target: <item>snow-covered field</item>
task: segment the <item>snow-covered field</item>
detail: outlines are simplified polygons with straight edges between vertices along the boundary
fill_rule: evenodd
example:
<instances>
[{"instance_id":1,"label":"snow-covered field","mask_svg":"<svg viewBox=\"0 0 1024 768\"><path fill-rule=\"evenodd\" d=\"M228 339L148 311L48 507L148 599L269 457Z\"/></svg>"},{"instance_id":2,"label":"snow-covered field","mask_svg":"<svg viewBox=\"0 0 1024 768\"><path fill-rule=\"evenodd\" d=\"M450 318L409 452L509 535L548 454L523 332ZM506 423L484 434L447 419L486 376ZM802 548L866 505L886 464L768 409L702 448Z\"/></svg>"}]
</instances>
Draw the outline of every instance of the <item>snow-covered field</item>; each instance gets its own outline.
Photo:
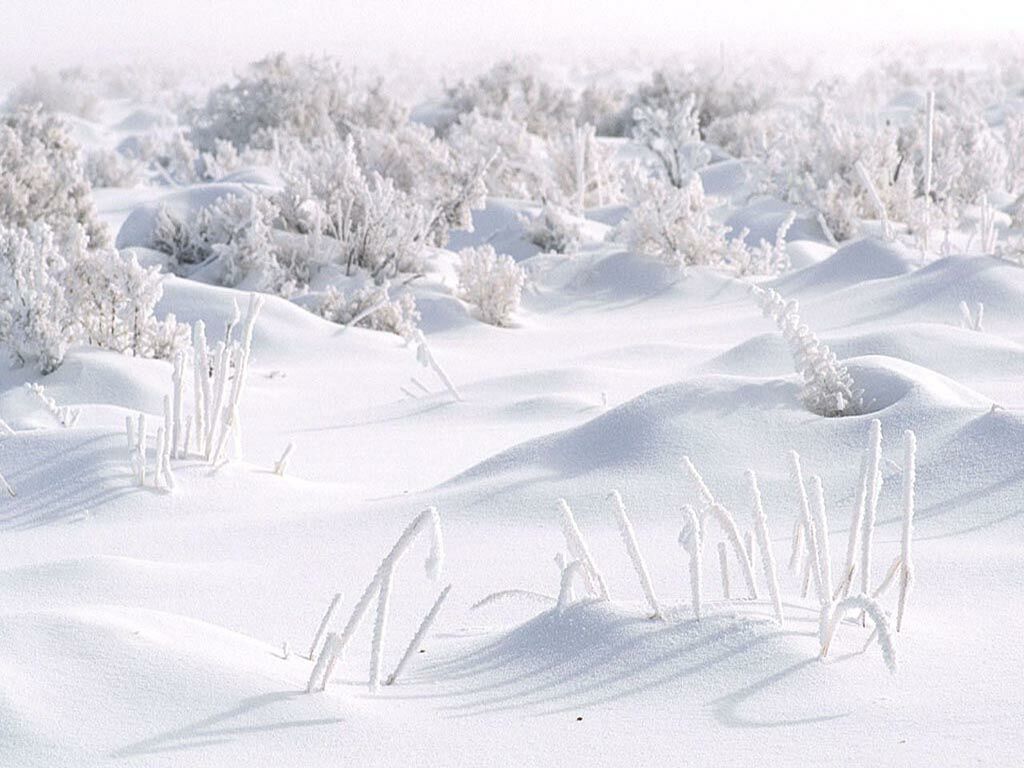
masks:
<instances>
[{"instance_id":1,"label":"snow-covered field","mask_svg":"<svg viewBox=\"0 0 1024 768\"><path fill-rule=\"evenodd\" d=\"M610 89L566 105L514 67L409 105L415 124L389 99L348 82L341 107L323 71L269 59L244 93L223 87L219 102L153 78L120 88L79 74L35 82L20 93L50 98L94 183L53 217L49 245L34 227L50 209L16 198L48 168L13 138L20 123L0 124L0 226L0 331L22 364L0 369L0 471L10 491L0 501L0 766L673 765L1016 765L1024 748L1024 614L1024 469L1023 124L1021 67L967 73L882 70L829 90L785 79L776 94L701 78ZM822 628L842 594L873 596L894 563L893 579L864 620L852 609L822 655ZM781 594L779 624L747 470L756 472ZM644 591L618 524L612 489L619 491L651 583ZM424 616L447 585L452 590L392 685L387 682ZM399 561L384 560L406 527L425 509L437 508ZM794 528L805 516L790 452L799 453L809 520L790 568ZM314 639L326 609L340 592L325 643ZM853 519L857 521L852 583L843 591ZM306 691L343 640L322 690ZM324 77L292 104L285 86ZM740 552L715 521L718 515L736 522ZM727 544L728 598L720 575L719 542ZM576 540L558 500L566 500L585 543ZM871 460L872 422L881 424L881 454ZM75 246L60 227L96 230ZM265 297L246 344L254 291ZM522 90L494 103L502 77ZM349 641L346 624L356 608L368 609ZM777 318L764 316L762 303L778 292ZM695 603L694 554L701 554L699 608ZM897 631L900 583L912 576ZM375 204L381 220L349 226ZM104 279L89 254L117 265ZM870 571L862 573L864 538L871 535ZM908 463L905 431L916 434L916 456ZM109 306L77 297L110 291ZM140 460L138 414L148 423Z\"/></svg>"}]
</instances>

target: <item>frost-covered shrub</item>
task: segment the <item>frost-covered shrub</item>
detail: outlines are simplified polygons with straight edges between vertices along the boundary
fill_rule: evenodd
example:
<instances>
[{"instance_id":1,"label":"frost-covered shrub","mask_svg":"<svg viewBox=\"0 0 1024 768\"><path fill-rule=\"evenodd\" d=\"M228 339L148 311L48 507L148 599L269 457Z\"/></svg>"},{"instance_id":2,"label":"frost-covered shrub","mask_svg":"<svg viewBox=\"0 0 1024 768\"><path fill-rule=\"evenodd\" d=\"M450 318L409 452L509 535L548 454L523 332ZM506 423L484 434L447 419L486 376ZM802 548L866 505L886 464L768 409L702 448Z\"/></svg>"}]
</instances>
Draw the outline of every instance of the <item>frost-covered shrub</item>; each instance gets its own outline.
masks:
<instances>
[{"instance_id":1,"label":"frost-covered shrub","mask_svg":"<svg viewBox=\"0 0 1024 768\"><path fill-rule=\"evenodd\" d=\"M8 96L5 106L10 110L37 105L47 112L61 112L93 120L97 116L98 100L95 83L84 70L78 68L61 70L55 74L39 70L33 70L29 77L14 87Z\"/></svg>"},{"instance_id":2,"label":"frost-covered shrub","mask_svg":"<svg viewBox=\"0 0 1024 768\"><path fill-rule=\"evenodd\" d=\"M800 321L798 301L794 300L786 301L774 290L752 286L752 292L765 315L775 321L792 352L796 369L803 377L803 402L812 413L826 417L856 415L862 408L862 392L855 389L853 380L845 366L840 363L828 346L819 341L812 331Z\"/></svg>"},{"instance_id":3,"label":"frost-covered shrub","mask_svg":"<svg viewBox=\"0 0 1024 768\"><path fill-rule=\"evenodd\" d=\"M85 156L84 165L85 174L92 188L127 187L132 187L139 183L142 177L142 166L138 161L115 150L99 148L88 152Z\"/></svg>"},{"instance_id":4,"label":"frost-covered shrub","mask_svg":"<svg viewBox=\"0 0 1024 768\"><path fill-rule=\"evenodd\" d=\"M413 295L407 291L393 299L390 294L389 285L386 281L380 285L369 284L348 294L331 285L315 307L315 312L329 321L346 326L352 324L374 330L389 332L410 340L417 328L420 318Z\"/></svg>"},{"instance_id":5,"label":"frost-covered shrub","mask_svg":"<svg viewBox=\"0 0 1024 768\"><path fill-rule=\"evenodd\" d=\"M545 143L551 166L552 182L560 200L580 214L588 207L605 205L620 200L622 192L621 174L614 161L614 149L598 142L594 125L585 124L578 127L574 121L566 128L551 135Z\"/></svg>"},{"instance_id":6,"label":"frost-covered shrub","mask_svg":"<svg viewBox=\"0 0 1024 768\"><path fill-rule=\"evenodd\" d=\"M667 108L637 107L633 114L635 123L633 137L635 141L648 149L656 158L669 183L676 187L686 186L693 171L707 164L710 155L700 142L699 122L695 97L692 93L686 99Z\"/></svg>"},{"instance_id":7,"label":"frost-covered shrub","mask_svg":"<svg viewBox=\"0 0 1024 768\"><path fill-rule=\"evenodd\" d=\"M16 227L26 227L36 222L43 222L56 229L63 229L75 224L82 225L92 246L101 246L109 243L109 232L97 217L89 183L83 170L78 148L61 122L34 107L19 109L11 114L0 116L0 223Z\"/></svg>"},{"instance_id":8,"label":"frost-covered shrub","mask_svg":"<svg viewBox=\"0 0 1024 768\"><path fill-rule=\"evenodd\" d=\"M525 276L523 271L510 256L497 254L490 244L459 250L460 259L456 269L458 280L458 293L461 298L477 307L481 319L487 323L500 326L510 325L512 315L519 307Z\"/></svg>"},{"instance_id":9,"label":"frost-covered shrub","mask_svg":"<svg viewBox=\"0 0 1024 768\"><path fill-rule=\"evenodd\" d=\"M7 344L16 363L33 363L44 375L58 368L70 344L81 343L142 357L165 357L188 344L188 327L179 325L172 316L161 322L152 313L163 292L157 268L142 269L135 257L107 249L89 250L87 236L79 226L58 234L44 224L38 222L25 229L0 226L0 338Z\"/></svg>"},{"instance_id":10,"label":"frost-covered shrub","mask_svg":"<svg viewBox=\"0 0 1024 768\"><path fill-rule=\"evenodd\" d=\"M531 133L544 136L575 117L576 106L573 94L569 88L557 87L544 80L521 61L511 60L498 63L474 80L460 82L447 90L447 99L452 108L459 113L478 112L485 116L495 118L509 118L525 125Z\"/></svg>"},{"instance_id":11,"label":"frost-covered shrub","mask_svg":"<svg viewBox=\"0 0 1024 768\"><path fill-rule=\"evenodd\" d=\"M42 224L33 224L30 229L10 228L0 223L0 336L8 346L12 356L18 364L33 363L44 374L54 371L62 362L72 335L73 320L64 286L60 278L67 268L67 264L50 228Z\"/></svg>"},{"instance_id":12,"label":"frost-covered shrub","mask_svg":"<svg viewBox=\"0 0 1024 768\"><path fill-rule=\"evenodd\" d=\"M472 230L472 209L484 207L487 191L484 179L491 158L462 158L446 143L434 137L432 132L422 125L408 124L390 131L371 128L357 129L354 133L359 164L365 173L379 176L391 183L425 212L427 243L443 247L447 242L449 229Z\"/></svg>"},{"instance_id":13,"label":"frost-covered shrub","mask_svg":"<svg viewBox=\"0 0 1024 768\"><path fill-rule=\"evenodd\" d=\"M546 201L535 216L521 216L521 221L524 227L527 240L540 248L545 252L574 253L580 248L581 228L577 218L564 208Z\"/></svg>"},{"instance_id":14,"label":"frost-covered shrub","mask_svg":"<svg viewBox=\"0 0 1024 768\"><path fill-rule=\"evenodd\" d=\"M378 277L420 270L430 222L434 219L405 193L396 187L395 182L376 173L367 175L360 166L353 139L350 135L345 140L333 139L308 147L290 144L282 174L285 184L275 201L280 210L280 220L289 231L305 234L321 234L332 240L334 260L344 265L348 275L355 268L361 268Z\"/></svg>"},{"instance_id":15,"label":"frost-covered shrub","mask_svg":"<svg viewBox=\"0 0 1024 768\"><path fill-rule=\"evenodd\" d=\"M172 256L172 269L182 274L216 263L219 283L235 287L247 280L258 290L289 296L308 282L316 268L322 263L308 238L296 238L274 228L282 214L276 204L266 197L254 193L249 195L226 195L187 216L182 216L165 207L158 210L154 227L153 247Z\"/></svg>"},{"instance_id":16,"label":"frost-covered shrub","mask_svg":"<svg viewBox=\"0 0 1024 768\"><path fill-rule=\"evenodd\" d=\"M540 139L527 131L525 124L509 118L488 117L477 111L462 114L449 130L446 139L455 154L475 165L486 164L487 170L483 177L489 195L521 199L539 199L547 184L543 145Z\"/></svg>"},{"instance_id":17,"label":"frost-covered shrub","mask_svg":"<svg viewBox=\"0 0 1024 768\"><path fill-rule=\"evenodd\" d=\"M203 107L191 110L186 117L191 139L200 150L212 152L218 139L228 141L239 151L247 147L272 149L279 134L305 141L330 136L347 134L352 125L393 128L406 121L406 113L378 87L359 88L341 62L325 57L289 57L283 54L276 54L255 62L232 84L224 84L210 91Z\"/></svg>"},{"instance_id":18,"label":"frost-covered shrub","mask_svg":"<svg viewBox=\"0 0 1024 768\"><path fill-rule=\"evenodd\" d=\"M626 243L635 252L656 258L673 266L709 265L714 266L731 266L748 261L748 255L741 238L728 240L729 228L716 222L711 215L711 202L705 195L700 178L694 174L683 187L677 187L656 178L644 178L635 173L631 180L631 204L629 216L611 233L615 239Z\"/></svg>"},{"instance_id":19,"label":"frost-covered shrub","mask_svg":"<svg viewBox=\"0 0 1024 768\"><path fill-rule=\"evenodd\" d=\"M786 236L796 217L796 212L791 212L779 225L774 242L770 243L762 238L756 248L747 248L745 254L737 251L736 271L738 276L757 275L776 275L789 269L790 261L786 241ZM745 241L747 233L746 229L737 236L738 241Z\"/></svg>"},{"instance_id":20,"label":"frost-covered shrub","mask_svg":"<svg viewBox=\"0 0 1024 768\"><path fill-rule=\"evenodd\" d=\"M716 63L714 67L702 66L687 70L673 70L663 69L655 71L649 81L640 85L632 96L632 106L669 111L676 109L689 98L693 97L700 138L705 138L713 125L717 122L742 112L755 113L769 108L775 100L775 87L769 85L771 78L765 77L756 80L751 78L725 77ZM776 80L782 80L784 73L775 72Z\"/></svg>"},{"instance_id":21,"label":"frost-covered shrub","mask_svg":"<svg viewBox=\"0 0 1024 768\"><path fill-rule=\"evenodd\" d=\"M122 145L121 150L128 157L146 166L160 181L173 185L186 185L215 180L241 167L244 159L229 141L218 139L213 140L211 149L202 151L196 147L182 129L177 127L172 129L155 129ZM257 163L266 158L254 152L249 152L246 158Z\"/></svg>"}]
</instances>

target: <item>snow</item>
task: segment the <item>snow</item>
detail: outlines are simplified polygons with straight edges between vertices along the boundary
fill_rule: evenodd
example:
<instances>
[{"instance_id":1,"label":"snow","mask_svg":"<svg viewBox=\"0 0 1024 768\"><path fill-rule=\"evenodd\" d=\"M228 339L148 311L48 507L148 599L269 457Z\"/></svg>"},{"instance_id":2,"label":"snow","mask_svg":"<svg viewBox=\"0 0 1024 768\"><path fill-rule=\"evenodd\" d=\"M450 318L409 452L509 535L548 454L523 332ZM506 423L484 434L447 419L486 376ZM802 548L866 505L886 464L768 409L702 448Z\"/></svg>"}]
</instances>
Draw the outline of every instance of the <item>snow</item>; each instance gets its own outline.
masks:
<instances>
[{"instance_id":1,"label":"snow","mask_svg":"<svg viewBox=\"0 0 1024 768\"><path fill-rule=\"evenodd\" d=\"M552 255L525 241L522 215L538 212L538 203L492 198L473 214L474 232L456 232L412 288L431 352L459 389L459 403L398 335L334 325L282 297L268 296L255 328L249 377L240 405L244 458L214 468L195 456L175 462L174 493L135 486L127 455L124 416L145 412L153 430L170 389L172 364L77 346L43 384L58 404L82 409L77 426L62 429L23 385L41 379L34 370L0 367L0 415L16 432L0 438L0 471L18 495L0 499L0 766L542 765L820 764L840 755L850 765L1012 765L1020 760L1024 557L1020 458L1024 437L1024 271L996 257L926 255L870 236L833 248L803 209L789 233L793 271L758 282L800 302L801 317L847 366L866 403L858 415L827 419L807 412L788 348L750 296L750 283L709 267L674 268L605 238L627 211L615 205L587 210L579 253ZM799 503L787 452L798 451L805 477L821 476L833 563L843 555L869 424L882 424L882 485L874 543L874 584L901 547L903 430L917 433L913 588L904 630L893 637L899 672L890 675L867 628L840 624L826 660L819 659L819 605L784 568ZM423 577L424 542L395 571L381 671L388 676L445 583L454 586L435 622L396 684L368 693L372 621L365 621L323 693L305 693L313 662L303 655L332 596L342 593L333 629L337 631L401 531L430 505L439 509L447 556L440 584ZM705 547L701 619L692 610L687 553L677 544L686 504L701 503L681 462L689 455L717 500L746 532L753 504L745 471L755 470L780 578L785 626L780 628L757 568L758 601L721 599L712 548ZM118 245L147 248L159 204L189 211L227 194L280 183L271 169L251 168L193 188L106 190L96 194L100 217L116 227ZM480 323L454 293L458 249L484 244L513 257L528 278L508 329ZM708 193L730 198L726 225L769 240L793 207L775 200L746 201L743 164L725 159L701 172ZM204 324L216 341L247 292L168 275L156 314ZM567 502L612 600L580 599L558 612L561 497ZM618 488L665 619L653 619L607 496ZM92 140L165 121L160 110L138 109ZM985 303L985 333L960 328L959 301ZM553 601L509 599L472 609L488 593L528 589ZM292 443L287 475L274 474L275 462ZM733 562L733 594L746 594Z\"/></svg>"}]
</instances>

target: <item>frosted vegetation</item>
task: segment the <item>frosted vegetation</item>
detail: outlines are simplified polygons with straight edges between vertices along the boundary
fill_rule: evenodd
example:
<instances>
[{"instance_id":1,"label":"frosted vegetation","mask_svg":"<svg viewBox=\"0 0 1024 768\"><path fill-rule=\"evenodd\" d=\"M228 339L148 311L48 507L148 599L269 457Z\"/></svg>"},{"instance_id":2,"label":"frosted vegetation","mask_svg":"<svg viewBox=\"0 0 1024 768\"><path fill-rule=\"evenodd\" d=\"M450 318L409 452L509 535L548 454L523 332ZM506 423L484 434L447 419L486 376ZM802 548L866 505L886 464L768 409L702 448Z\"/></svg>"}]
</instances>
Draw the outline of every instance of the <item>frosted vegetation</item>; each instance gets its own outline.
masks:
<instances>
[{"instance_id":1,"label":"frosted vegetation","mask_svg":"<svg viewBox=\"0 0 1024 768\"><path fill-rule=\"evenodd\" d=\"M523 60L504 61L454 80L408 84L366 78L337 58L273 54L219 83L139 69L38 72L11 90L0 112L0 342L13 363L0 397L0 465L12 460L20 474L0 474L0 504L17 504L26 461L45 465L77 450L74 483L97 487L88 502L142 496L173 521L212 500L200 554L221 557L219 536L254 536L251 561L273 560L272 579L286 583L301 654L254 645L246 677L245 701L311 707L356 679L382 700L407 683L410 711L423 699L477 695L489 714L506 688L537 677L527 708L576 670L580 697L620 714L615 700L780 658L774 676L711 702L725 726L753 725L732 710L789 676L818 685L801 702L846 686L876 703L890 673L923 675L913 656L950 652L933 639L936 581L918 524L935 525L950 487L977 470L982 496L1016 488L1018 416L953 378L989 363L978 390L1000 393L1021 375L1017 276L1024 259L1024 60L969 71L878 65L855 77L822 79L777 63L749 69L713 66L557 76ZM701 660L619 692L631 652L654 669L684 646ZM235 624L248 630L282 608L273 593L256 590ZM234 660L235 635L194 629L196 646ZM432 583L446 564L452 583L424 586L402 558L422 548ZM164 634L123 622L98 647ZM487 634L486 616L526 608L516 629ZM365 501L369 523L336 516ZM168 535L182 549L195 545L183 524ZM230 605L239 576L232 571L219 600ZM28 497L37 507L50 504L50 486ZM785 724L818 727L816 712ZM461 607L463 624L435 629ZM352 722L377 705L364 695ZM336 552L338 529L356 554ZM280 367L256 365L264 348ZM961 589L956 606L983 599Z\"/></svg>"}]
</instances>

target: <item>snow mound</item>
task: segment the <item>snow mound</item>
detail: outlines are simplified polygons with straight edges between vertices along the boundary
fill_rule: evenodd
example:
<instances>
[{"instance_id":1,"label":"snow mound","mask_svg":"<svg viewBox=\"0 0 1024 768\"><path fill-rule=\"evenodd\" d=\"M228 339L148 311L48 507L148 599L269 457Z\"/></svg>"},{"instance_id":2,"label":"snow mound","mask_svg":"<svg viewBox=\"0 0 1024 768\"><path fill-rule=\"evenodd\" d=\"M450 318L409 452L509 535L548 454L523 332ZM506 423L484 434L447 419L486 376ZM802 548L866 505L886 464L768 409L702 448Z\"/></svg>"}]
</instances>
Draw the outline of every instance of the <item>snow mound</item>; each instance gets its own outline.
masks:
<instances>
[{"instance_id":1,"label":"snow mound","mask_svg":"<svg viewBox=\"0 0 1024 768\"><path fill-rule=\"evenodd\" d=\"M294 721L294 711L314 709L328 720L323 704L301 698L310 663L296 655L284 660L279 649L221 628L180 616L153 611L101 606L85 606L63 611L7 614L0 617L0 655L4 670L0 708L7 743L29 741L49 752L53 764L68 764L62 755L103 754L125 759L232 740L237 734L260 731L259 725L280 727L282 722ZM314 723L295 722L296 726L314 727Z\"/></svg>"},{"instance_id":2,"label":"snow mound","mask_svg":"<svg viewBox=\"0 0 1024 768\"><path fill-rule=\"evenodd\" d=\"M536 715L563 713L600 718L601 711L614 702L680 697L693 709L712 707L721 718L749 725L827 719L842 711L847 693L828 696L829 706L805 694L848 676L851 667L886 686L884 667L859 658L854 665L821 664L816 658L815 617L808 610L783 631L756 608L744 615L725 605L713 606L699 622L686 609L664 622L650 620L641 609L610 602L580 601L560 613L553 608L487 642L466 655L428 672L459 680L449 693L461 699L459 709L495 711L526 711ZM765 685L760 697L757 682L776 679L777 686ZM786 701L785 694L803 689L803 693Z\"/></svg>"},{"instance_id":3,"label":"snow mound","mask_svg":"<svg viewBox=\"0 0 1024 768\"><path fill-rule=\"evenodd\" d=\"M855 358L844 361L857 387L864 390L865 413L875 413L899 404L903 411L916 412L924 416L939 409L958 410L985 409L991 407L991 400L969 388L931 369L906 361L878 355Z\"/></svg>"},{"instance_id":4,"label":"snow mound","mask_svg":"<svg viewBox=\"0 0 1024 768\"><path fill-rule=\"evenodd\" d=\"M902 246L873 239L864 239L844 245L828 258L818 263L773 281L770 285L786 298L807 293L817 294L826 293L850 286L856 286L867 281L896 277L910 272L912 256Z\"/></svg>"},{"instance_id":5,"label":"snow mound","mask_svg":"<svg viewBox=\"0 0 1024 768\"><path fill-rule=\"evenodd\" d=\"M117 234L115 244L118 249L133 246L152 247L157 214L162 205L182 216L186 216L214 203L221 198L230 195L247 198L253 194L251 186L259 186L259 182L245 181L234 183L226 182L194 185L172 191L154 201L135 207L125 220Z\"/></svg>"},{"instance_id":6,"label":"snow mound","mask_svg":"<svg viewBox=\"0 0 1024 768\"><path fill-rule=\"evenodd\" d=\"M1017 343L995 335L970 331L949 325L930 323L908 323L887 329L828 337L823 339L840 359L876 355L906 361L955 379L971 379L981 371L999 371L999 376L1024 378L1024 347ZM779 333L765 333L747 340L719 355L704 365L703 369L709 372L752 376L783 375L792 370L792 357L789 349ZM951 349L957 349L957 355L948 354Z\"/></svg>"},{"instance_id":7,"label":"snow mound","mask_svg":"<svg viewBox=\"0 0 1024 768\"><path fill-rule=\"evenodd\" d=\"M1024 271L1018 266L996 258L981 256L953 256L938 260L912 273L864 286L853 285L828 297L827 305L801 305L812 317L821 316L832 324L905 320L960 324L959 303L965 300L973 311L977 302L985 303L985 327L1016 329L1024 318Z\"/></svg>"},{"instance_id":8,"label":"snow mound","mask_svg":"<svg viewBox=\"0 0 1024 768\"><path fill-rule=\"evenodd\" d=\"M775 198L766 197L758 199L736 210L726 220L726 225L732 228L732 234L737 235L744 229L750 230L744 241L750 246L757 246L761 240L774 243L778 228L794 209L793 206ZM810 214L798 214L787 234L787 240L804 240L825 243L825 237L819 223Z\"/></svg>"}]
</instances>

